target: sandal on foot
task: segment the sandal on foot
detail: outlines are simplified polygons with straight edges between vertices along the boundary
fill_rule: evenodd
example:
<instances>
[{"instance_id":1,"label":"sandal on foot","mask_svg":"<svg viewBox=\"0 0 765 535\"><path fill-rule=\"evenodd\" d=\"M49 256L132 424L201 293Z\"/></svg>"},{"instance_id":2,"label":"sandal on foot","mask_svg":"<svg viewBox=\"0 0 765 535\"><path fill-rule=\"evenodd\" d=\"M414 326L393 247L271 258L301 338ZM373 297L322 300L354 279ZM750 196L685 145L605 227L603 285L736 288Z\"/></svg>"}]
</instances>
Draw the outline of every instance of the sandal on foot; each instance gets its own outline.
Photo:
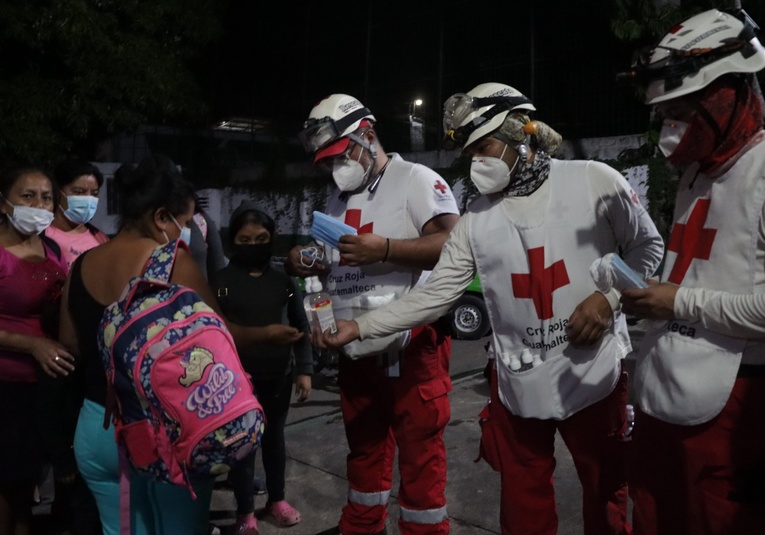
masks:
<instances>
[{"instance_id":1,"label":"sandal on foot","mask_svg":"<svg viewBox=\"0 0 765 535\"><path fill-rule=\"evenodd\" d=\"M301 521L301 514L285 500L281 500L267 505L267 513L273 516L281 527L287 527L295 525Z\"/></svg>"},{"instance_id":2,"label":"sandal on foot","mask_svg":"<svg viewBox=\"0 0 765 535\"><path fill-rule=\"evenodd\" d=\"M234 527L234 534L239 535L259 535L257 520L254 516L244 519L238 519Z\"/></svg>"}]
</instances>

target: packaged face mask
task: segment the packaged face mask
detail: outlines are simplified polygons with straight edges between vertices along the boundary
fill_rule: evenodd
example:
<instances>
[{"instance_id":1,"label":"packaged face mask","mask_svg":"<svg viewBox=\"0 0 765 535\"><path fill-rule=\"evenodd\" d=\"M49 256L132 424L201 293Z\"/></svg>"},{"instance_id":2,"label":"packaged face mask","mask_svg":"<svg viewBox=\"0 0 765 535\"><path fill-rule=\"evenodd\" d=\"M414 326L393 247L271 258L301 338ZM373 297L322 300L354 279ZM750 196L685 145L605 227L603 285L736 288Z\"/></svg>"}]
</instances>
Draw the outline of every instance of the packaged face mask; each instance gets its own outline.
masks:
<instances>
[{"instance_id":1,"label":"packaged face mask","mask_svg":"<svg viewBox=\"0 0 765 535\"><path fill-rule=\"evenodd\" d=\"M639 288L645 288L648 286L642 278L636 273L617 255L613 253L608 253L603 257L594 261L590 268L590 273L596 285L601 292L607 292L614 288L621 292L626 289Z\"/></svg>"},{"instance_id":2,"label":"packaged face mask","mask_svg":"<svg viewBox=\"0 0 765 535\"><path fill-rule=\"evenodd\" d=\"M326 244L338 250L338 243L341 236L346 235L356 235L358 230L325 214L314 210L313 215L313 220L310 233L313 238Z\"/></svg>"}]
</instances>

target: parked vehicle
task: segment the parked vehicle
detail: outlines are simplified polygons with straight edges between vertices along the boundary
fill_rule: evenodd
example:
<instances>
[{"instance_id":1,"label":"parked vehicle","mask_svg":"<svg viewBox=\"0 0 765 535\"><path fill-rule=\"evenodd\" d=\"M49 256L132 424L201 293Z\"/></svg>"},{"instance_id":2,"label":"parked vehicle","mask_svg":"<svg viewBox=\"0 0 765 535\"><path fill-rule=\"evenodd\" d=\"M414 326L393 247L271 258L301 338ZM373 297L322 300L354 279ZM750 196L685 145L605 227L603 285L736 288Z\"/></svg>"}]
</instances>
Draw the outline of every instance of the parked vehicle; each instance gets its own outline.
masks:
<instances>
[{"instance_id":1,"label":"parked vehicle","mask_svg":"<svg viewBox=\"0 0 765 535\"><path fill-rule=\"evenodd\" d=\"M489 334L491 328L487 309L483 297L482 287L477 274L464 293L450 311L452 331L455 338L467 340L477 340Z\"/></svg>"}]
</instances>

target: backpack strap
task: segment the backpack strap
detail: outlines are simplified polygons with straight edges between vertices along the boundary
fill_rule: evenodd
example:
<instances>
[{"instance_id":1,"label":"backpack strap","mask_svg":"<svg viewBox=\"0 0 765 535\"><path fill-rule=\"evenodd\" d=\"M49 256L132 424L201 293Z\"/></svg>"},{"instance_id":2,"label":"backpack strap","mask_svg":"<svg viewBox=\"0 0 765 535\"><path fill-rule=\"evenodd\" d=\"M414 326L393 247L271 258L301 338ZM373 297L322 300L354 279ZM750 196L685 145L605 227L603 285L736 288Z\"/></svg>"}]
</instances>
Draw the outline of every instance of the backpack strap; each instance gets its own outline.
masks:
<instances>
[{"instance_id":1,"label":"backpack strap","mask_svg":"<svg viewBox=\"0 0 765 535\"><path fill-rule=\"evenodd\" d=\"M220 305L225 308L225 306L228 302L229 298L229 287L230 287L227 273L229 268L227 267L220 270L214 275L212 279L214 283L213 289L214 289L217 299Z\"/></svg>"},{"instance_id":2,"label":"backpack strap","mask_svg":"<svg viewBox=\"0 0 765 535\"><path fill-rule=\"evenodd\" d=\"M142 274L132 279L125 288L119 300L120 308L127 310L130 304L141 289L153 286L168 286L179 247L183 248L188 252L188 246L181 240L175 240L156 247L144 265Z\"/></svg>"},{"instance_id":3,"label":"backpack strap","mask_svg":"<svg viewBox=\"0 0 765 535\"><path fill-rule=\"evenodd\" d=\"M178 239L157 247L154 250L144 266L142 277L143 279L153 283L158 283L166 285L169 283L175 261L177 257L177 252L179 247L183 248L189 253L189 248L182 240Z\"/></svg>"}]
</instances>

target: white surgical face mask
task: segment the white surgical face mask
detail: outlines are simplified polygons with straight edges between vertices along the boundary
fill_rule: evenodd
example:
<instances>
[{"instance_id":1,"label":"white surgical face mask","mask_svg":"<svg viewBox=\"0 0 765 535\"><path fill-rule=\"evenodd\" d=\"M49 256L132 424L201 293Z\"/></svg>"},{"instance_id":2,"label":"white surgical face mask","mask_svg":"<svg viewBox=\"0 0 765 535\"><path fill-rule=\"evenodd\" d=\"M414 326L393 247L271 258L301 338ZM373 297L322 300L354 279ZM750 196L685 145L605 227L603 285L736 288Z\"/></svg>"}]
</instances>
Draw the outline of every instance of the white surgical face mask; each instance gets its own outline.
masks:
<instances>
[{"instance_id":1,"label":"white surgical face mask","mask_svg":"<svg viewBox=\"0 0 765 535\"><path fill-rule=\"evenodd\" d=\"M470 175L471 179L480 193L484 195L501 191L509 185L512 173L519 161L517 157L512 170L502 158L507 148L506 144L500 157L476 156L472 158L470 170Z\"/></svg>"},{"instance_id":2,"label":"white surgical face mask","mask_svg":"<svg viewBox=\"0 0 765 535\"><path fill-rule=\"evenodd\" d=\"M676 149L687 131L689 124L681 121L665 119L660 133L658 147L665 157L669 157Z\"/></svg>"},{"instance_id":3,"label":"white surgical face mask","mask_svg":"<svg viewBox=\"0 0 765 535\"><path fill-rule=\"evenodd\" d=\"M49 227L54 218L53 212L45 209L14 205L6 200L7 204L13 207L13 214L8 214L8 218L13 227L21 234L28 236L39 234Z\"/></svg>"},{"instance_id":4,"label":"white surgical face mask","mask_svg":"<svg viewBox=\"0 0 765 535\"><path fill-rule=\"evenodd\" d=\"M367 177L369 171L372 167L371 162L369 169L365 170L358 160L346 158L337 158L333 163L332 176L338 188L342 191L354 191L360 188L364 183ZM359 159L362 156L360 152Z\"/></svg>"}]
</instances>

